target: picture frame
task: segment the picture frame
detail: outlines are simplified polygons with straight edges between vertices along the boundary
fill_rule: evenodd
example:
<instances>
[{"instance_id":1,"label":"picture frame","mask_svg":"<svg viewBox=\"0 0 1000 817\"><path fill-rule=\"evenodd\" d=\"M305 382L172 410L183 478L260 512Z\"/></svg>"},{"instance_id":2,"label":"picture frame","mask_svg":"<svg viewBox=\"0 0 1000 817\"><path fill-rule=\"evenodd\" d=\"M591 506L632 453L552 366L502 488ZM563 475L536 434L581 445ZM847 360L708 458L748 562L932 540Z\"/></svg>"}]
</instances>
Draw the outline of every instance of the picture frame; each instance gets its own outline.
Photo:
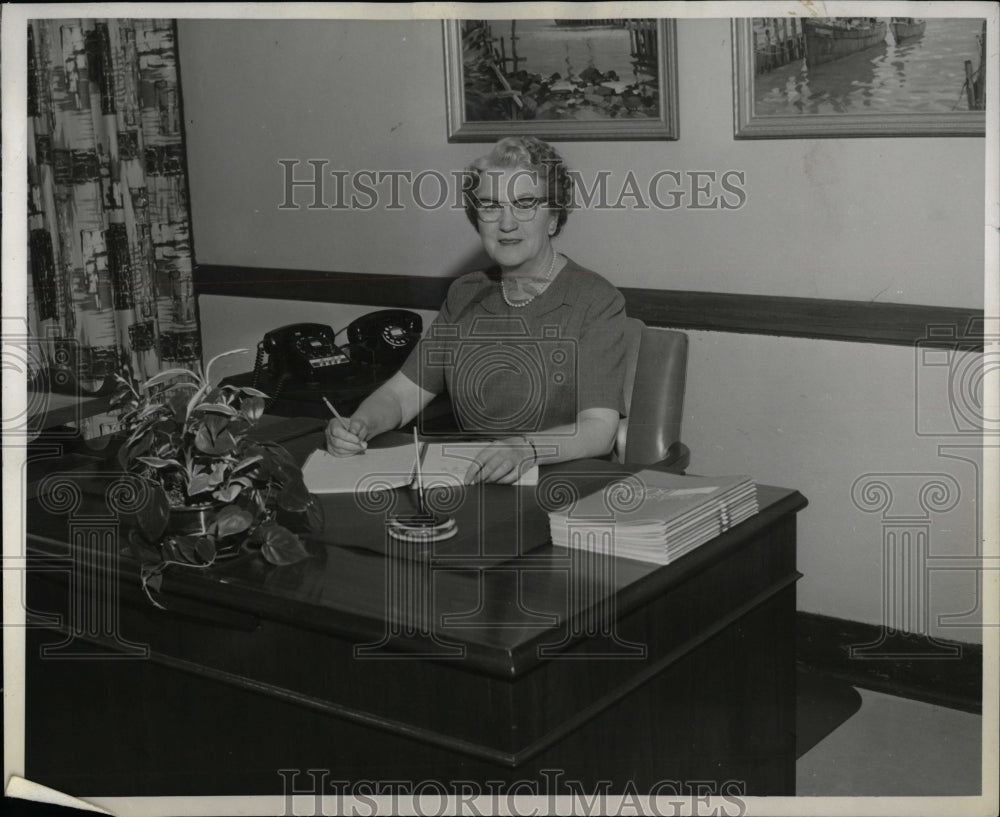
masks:
<instances>
[{"instance_id":1,"label":"picture frame","mask_svg":"<svg viewBox=\"0 0 1000 817\"><path fill-rule=\"evenodd\" d=\"M631 41L633 82L623 72L601 71L600 66L572 67L565 77L533 64L531 55L518 57L515 44L522 38L514 32L544 21L516 20L443 20L448 142L491 142L508 135L531 135L550 141L671 140L679 139L678 114L676 28L674 19L646 18L638 20L553 20L555 27L536 26L532 33L536 50L547 41L559 42L563 55L568 54L566 42L586 28L628 28ZM512 23L516 24L490 41L491 55L487 54L480 38ZM483 118L470 117L473 106L481 111L492 105ZM475 23L485 23L491 30L485 35L476 30ZM503 105L508 105L512 113L504 117ZM508 71L497 70L501 60ZM511 74L515 82L508 82L506 74Z\"/></svg>"},{"instance_id":2,"label":"picture frame","mask_svg":"<svg viewBox=\"0 0 1000 817\"><path fill-rule=\"evenodd\" d=\"M761 48L760 21L773 18L734 18L731 23L733 68L734 137L738 139L926 136L985 136L985 110L929 110L927 104L914 105L906 112L906 99L881 99L882 109L869 98L858 104L827 90L836 87L836 71L841 73L840 86L853 92L860 86L864 94L864 83L842 76L853 67L870 73L870 84L874 85L883 62L885 71L905 72L902 45L912 50L928 45L917 20L918 35L907 37L904 29L898 47L890 33L863 53L852 53L842 57L832 54L825 57L826 62L809 68L805 56L808 45L803 35L811 18L791 20L775 19L775 36L768 34L765 48ZM766 90L761 86L761 59L769 59L776 54L782 73ZM970 93L966 84L954 81L957 104L971 105L975 101L962 99ZM803 40L786 39L789 26L802 33ZM898 17L880 22L892 30ZM860 19L866 18L818 18L817 23L825 20ZM941 18L924 21L940 27ZM848 110L829 112L831 108L842 107ZM803 110L790 111L798 102ZM979 98L985 100L985 91L982 87ZM756 49L754 40L755 26L758 34ZM814 85L817 75L824 84ZM791 67L798 60L799 69Z\"/></svg>"}]
</instances>

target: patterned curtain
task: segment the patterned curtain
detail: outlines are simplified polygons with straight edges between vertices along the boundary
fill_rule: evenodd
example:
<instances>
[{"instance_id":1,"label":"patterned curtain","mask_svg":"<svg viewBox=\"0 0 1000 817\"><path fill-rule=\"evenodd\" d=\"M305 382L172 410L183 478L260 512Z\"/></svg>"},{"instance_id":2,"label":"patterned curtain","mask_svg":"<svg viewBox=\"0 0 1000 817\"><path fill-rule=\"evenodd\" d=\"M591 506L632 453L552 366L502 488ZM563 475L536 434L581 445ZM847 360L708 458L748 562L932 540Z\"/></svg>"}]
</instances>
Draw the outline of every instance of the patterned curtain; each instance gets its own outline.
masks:
<instances>
[{"instance_id":1,"label":"patterned curtain","mask_svg":"<svg viewBox=\"0 0 1000 817\"><path fill-rule=\"evenodd\" d=\"M147 19L31 20L28 31L28 87L29 267L32 278L28 307L29 325L51 365L60 365L78 376L83 388L93 388L126 366L140 381L166 367L195 366L200 359L200 342L193 294L184 146L173 20Z\"/></svg>"}]
</instances>

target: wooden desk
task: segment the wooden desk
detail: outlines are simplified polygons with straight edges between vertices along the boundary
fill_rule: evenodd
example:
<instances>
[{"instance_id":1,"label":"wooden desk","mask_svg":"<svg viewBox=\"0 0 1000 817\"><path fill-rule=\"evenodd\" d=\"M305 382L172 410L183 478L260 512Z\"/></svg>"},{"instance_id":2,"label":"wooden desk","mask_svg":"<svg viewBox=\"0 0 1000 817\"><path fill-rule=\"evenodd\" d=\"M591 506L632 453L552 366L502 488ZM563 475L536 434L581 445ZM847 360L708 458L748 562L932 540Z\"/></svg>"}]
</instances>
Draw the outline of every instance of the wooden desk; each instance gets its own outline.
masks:
<instances>
[{"instance_id":1,"label":"wooden desk","mask_svg":"<svg viewBox=\"0 0 1000 817\"><path fill-rule=\"evenodd\" d=\"M552 792L552 769L590 791L607 779L615 792L631 781L642 794L661 781L738 781L748 794L794 794L795 692L793 621L795 606L795 513L807 503L795 491L761 486L761 513L667 567L592 556L543 544L498 566L438 557L410 561L336 544L335 527L309 546L313 558L288 568L272 568L256 558L237 559L205 571L175 571L163 583L171 613L155 609L140 594L135 566L110 538L102 556L89 547L104 499L83 493L72 515L44 512L35 500L28 505L29 607L38 613L60 612L69 640L41 628L29 631L26 766L29 779L77 795L282 794L282 769L301 769L297 787L310 785L305 769L329 769L328 780L539 781ZM97 621L72 621L66 574L44 570L66 556L68 541L80 542L69 574L98 614L109 574L120 576L115 626L102 634ZM569 469L571 480L607 479L608 463L580 462ZM522 539L536 538L545 510L525 503ZM75 661L38 658L39 645L60 643L53 655L78 655Z\"/></svg>"},{"instance_id":2,"label":"wooden desk","mask_svg":"<svg viewBox=\"0 0 1000 817\"><path fill-rule=\"evenodd\" d=\"M275 398L266 412L272 415L329 419L329 410L323 401L324 396L331 401L340 413L347 416L353 413L365 398L398 371L399 367L376 364L367 366L348 366L311 381L288 380L279 387L279 381L264 368L257 379L257 388ZM420 424L431 424L430 428L450 429L454 427L450 403L446 395L437 396L421 413ZM254 381L253 371L226 377L222 383L237 386L252 386Z\"/></svg>"},{"instance_id":3,"label":"wooden desk","mask_svg":"<svg viewBox=\"0 0 1000 817\"><path fill-rule=\"evenodd\" d=\"M110 395L88 396L77 396L59 393L34 391L29 389L26 394L26 405L29 413L28 428L35 432L51 427L76 422L103 413L109 409Z\"/></svg>"}]
</instances>

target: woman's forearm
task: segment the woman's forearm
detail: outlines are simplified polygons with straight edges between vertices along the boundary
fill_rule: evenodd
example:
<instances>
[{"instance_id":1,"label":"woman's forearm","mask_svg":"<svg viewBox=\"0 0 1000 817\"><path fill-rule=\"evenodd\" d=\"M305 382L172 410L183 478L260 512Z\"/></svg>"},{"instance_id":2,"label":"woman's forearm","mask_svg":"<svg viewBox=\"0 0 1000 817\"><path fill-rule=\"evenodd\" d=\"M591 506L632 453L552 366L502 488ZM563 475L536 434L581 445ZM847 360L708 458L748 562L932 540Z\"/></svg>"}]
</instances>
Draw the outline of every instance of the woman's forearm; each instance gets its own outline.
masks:
<instances>
[{"instance_id":1,"label":"woman's forearm","mask_svg":"<svg viewBox=\"0 0 1000 817\"><path fill-rule=\"evenodd\" d=\"M602 417L581 417L576 424L568 424L547 429L541 432L523 435L533 447L536 459L539 464L550 464L585 458L602 457L612 450L617 430L617 421Z\"/></svg>"},{"instance_id":2,"label":"woman's forearm","mask_svg":"<svg viewBox=\"0 0 1000 817\"><path fill-rule=\"evenodd\" d=\"M398 428L404 421L401 408L395 394L383 385L365 399L353 414L352 419L364 421L367 431L364 439L370 439L383 433Z\"/></svg>"},{"instance_id":3,"label":"woman's forearm","mask_svg":"<svg viewBox=\"0 0 1000 817\"><path fill-rule=\"evenodd\" d=\"M399 371L361 403L351 418L363 420L367 428L367 439L398 428L414 419L421 410L434 398L434 394L423 389Z\"/></svg>"}]
</instances>

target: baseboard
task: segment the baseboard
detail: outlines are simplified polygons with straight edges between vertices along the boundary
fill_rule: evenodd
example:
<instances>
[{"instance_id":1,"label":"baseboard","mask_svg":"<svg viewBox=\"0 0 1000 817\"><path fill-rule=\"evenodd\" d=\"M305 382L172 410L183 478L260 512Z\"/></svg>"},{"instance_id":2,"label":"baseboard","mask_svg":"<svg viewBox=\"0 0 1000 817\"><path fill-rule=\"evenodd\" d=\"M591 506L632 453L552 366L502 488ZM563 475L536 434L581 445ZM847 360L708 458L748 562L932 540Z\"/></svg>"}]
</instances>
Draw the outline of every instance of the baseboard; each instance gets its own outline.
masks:
<instances>
[{"instance_id":1,"label":"baseboard","mask_svg":"<svg viewBox=\"0 0 1000 817\"><path fill-rule=\"evenodd\" d=\"M805 667L848 682L855 686L974 713L982 713L983 650L981 645L939 639L891 630L881 626L799 611L796 624L796 652L798 662Z\"/></svg>"}]
</instances>

